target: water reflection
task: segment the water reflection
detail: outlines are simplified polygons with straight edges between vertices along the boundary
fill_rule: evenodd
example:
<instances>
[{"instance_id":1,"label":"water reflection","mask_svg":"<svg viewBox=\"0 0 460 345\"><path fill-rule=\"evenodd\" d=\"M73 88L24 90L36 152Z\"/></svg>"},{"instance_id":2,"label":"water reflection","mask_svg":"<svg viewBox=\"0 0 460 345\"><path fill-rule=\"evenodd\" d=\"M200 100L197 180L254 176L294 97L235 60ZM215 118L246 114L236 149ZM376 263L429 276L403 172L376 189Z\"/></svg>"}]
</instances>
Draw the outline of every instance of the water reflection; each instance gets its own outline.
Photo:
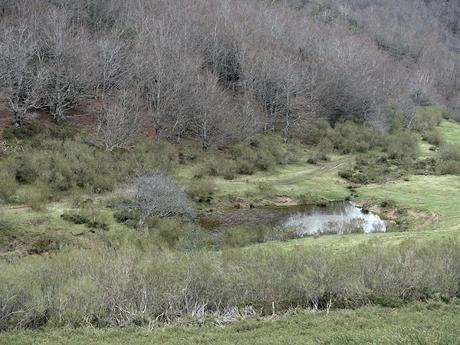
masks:
<instances>
[{"instance_id":1,"label":"water reflection","mask_svg":"<svg viewBox=\"0 0 460 345\"><path fill-rule=\"evenodd\" d=\"M348 202L335 202L329 204L325 207L315 207L290 214L287 218L279 224L286 227L295 227L299 236L322 234L338 234L359 233L386 232L386 224L380 217L370 212L366 213L360 208Z\"/></svg>"}]
</instances>

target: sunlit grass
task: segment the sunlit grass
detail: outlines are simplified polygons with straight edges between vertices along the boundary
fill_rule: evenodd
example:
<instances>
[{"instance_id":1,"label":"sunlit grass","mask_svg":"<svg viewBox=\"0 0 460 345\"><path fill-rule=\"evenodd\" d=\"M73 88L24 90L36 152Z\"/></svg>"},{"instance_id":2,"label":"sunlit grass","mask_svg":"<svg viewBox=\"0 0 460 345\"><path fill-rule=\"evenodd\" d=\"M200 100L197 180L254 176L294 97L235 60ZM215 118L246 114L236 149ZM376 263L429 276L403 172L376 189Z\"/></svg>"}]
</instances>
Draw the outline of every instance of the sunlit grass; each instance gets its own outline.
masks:
<instances>
[{"instance_id":1,"label":"sunlit grass","mask_svg":"<svg viewBox=\"0 0 460 345\"><path fill-rule=\"evenodd\" d=\"M440 126L445 139L447 143L456 144L460 144L460 123L457 123L445 121Z\"/></svg>"}]
</instances>

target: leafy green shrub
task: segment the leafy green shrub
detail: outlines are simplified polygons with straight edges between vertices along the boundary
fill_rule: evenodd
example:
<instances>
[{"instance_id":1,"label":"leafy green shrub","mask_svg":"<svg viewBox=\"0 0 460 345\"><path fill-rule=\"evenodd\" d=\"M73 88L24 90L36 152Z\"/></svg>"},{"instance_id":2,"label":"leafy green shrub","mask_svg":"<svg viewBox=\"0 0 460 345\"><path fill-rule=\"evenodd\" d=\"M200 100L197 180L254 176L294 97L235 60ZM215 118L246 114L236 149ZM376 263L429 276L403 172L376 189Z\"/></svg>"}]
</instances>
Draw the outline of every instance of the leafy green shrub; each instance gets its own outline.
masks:
<instances>
[{"instance_id":1,"label":"leafy green shrub","mask_svg":"<svg viewBox=\"0 0 460 345\"><path fill-rule=\"evenodd\" d=\"M315 164L315 165L322 161L326 161L329 160L329 159L326 153L320 151L318 152L314 152L311 156L307 161L310 164Z\"/></svg>"},{"instance_id":2,"label":"leafy green shrub","mask_svg":"<svg viewBox=\"0 0 460 345\"><path fill-rule=\"evenodd\" d=\"M187 192L191 198L199 202L212 202L212 196L214 192L215 188L215 184L211 179L207 178L200 178L198 179L193 179L191 183L187 189Z\"/></svg>"},{"instance_id":3,"label":"leafy green shrub","mask_svg":"<svg viewBox=\"0 0 460 345\"><path fill-rule=\"evenodd\" d=\"M309 193L306 193L299 195L297 198L299 202L300 205L312 205L317 203L318 201L318 197L316 197Z\"/></svg>"},{"instance_id":4,"label":"leafy green shrub","mask_svg":"<svg viewBox=\"0 0 460 345\"><path fill-rule=\"evenodd\" d=\"M18 187L15 177L7 171L2 169L0 172L0 201L7 202L15 195Z\"/></svg>"},{"instance_id":5,"label":"leafy green shrub","mask_svg":"<svg viewBox=\"0 0 460 345\"><path fill-rule=\"evenodd\" d=\"M448 144L444 144L440 146L438 158L437 169L439 174L451 174L460 175L460 145Z\"/></svg>"},{"instance_id":6,"label":"leafy green shrub","mask_svg":"<svg viewBox=\"0 0 460 345\"><path fill-rule=\"evenodd\" d=\"M188 251L198 249L213 243L209 233L196 224L176 219L157 219L149 228L150 233L156 236L156 240L161 246L165 246L169 249L173 249L183 251Z\"/></svg>"},{"instance_id":7,"label":"leafy green shrub","mask_svg":"<svg viewBox=\"0 0 460 345\"><path fill-rule=\"evenodd\" d=\"M460 243L450 238L427 243L410 241L390 246L381 246L374 243L357 246L354 250L337 253L320 246L287 250L278 246L256 246L248 250L231 248L217 252L201 250L184 253L148 245L159 235L156 229L138 234L142 240L115 249L111 245L96 250L80 249L67 250L48 257L38 257L2 263L0 275L1 330L31 328L38 324L51 326L56 319L61 326L129 326L151 324L151 320L165 320L169 322L195 315L197 310L214 315L242 306L252 306L256 312L265 311L260 306L268 305L266 312L271 313L271 303L275 302L278 312L305 306L325 309L332 303L337 308L356 307L373 303L394 305L392 301L427 300L441 296L446 299L458 297L458 279L460 272ZM38 246L40 251L58 248L63 242L42 236L43 241ZM244 231L237 244L258 241L262 236L245 237ZM177 241L175 237L172 242L180 248L181 240ZM183 224L170 225L178 230ZM112 308L115 299L119 308Z\"/></svg>"},{"instance_id":8,"label":"leafy green shrub","mask_svg":"<svg viewBox=\"0 0 460 345\"><path fill-rule=\"evenodd\" d=\"M131 209L127 207L124 207L114 212L114 216L115 220L119 223L125 224L131 227L135 227L139 222L139 213L135 210Z\"/></svg>"},{"instance_id":9,"label":"leafy green shrub","mask_svg":"<svg viewBox=\"0 0 460 345\"><path fill-rule=\"evenodd\" d=\"M415 159L417 156L418 148L418 144L417 137L413 134L407 131L389 134L385 139L386 141L386 147L385 151L388 153L389 159L402 160L409 159Z\"/></svg>"},{"instance_id":10,"label":"leafy green shrub","mask_svg":"<svg viewBox=\"0 0 460 345\"><path fill-rule=\"evenodd\" d=\"M43 210L51 199L51 192L49 188L46 184L41 183L37 183L26 190L23 196L24 199L22 201L30 206L33 210L38 211Z\"/></svg>"},{"instance_id":11,"label":"leafy green shrub","mask_svg":"<svg viewBox=\"0 0 460 345\"><path fill-rule=\"evenodd\" d=\"M195 167L193 176L197 178L201 178L207 176L222 176L225 178L230 180L234 178L237 171L236 163L232 160L219 157L209 157L202 163Z\"/></svg>"},{"instance_id":12,"label":"leafy green shrub","mask_svg":"<svg viewBox=\"0 0 460 345\"><path fill-rule=\"evenodd\" d=\"M327 133L327 138L333 145L334 149L343 154L346 154L359 152L363 153L382 145L381 136L369 128L351 121L337 123L334 128L329 130Z\"/></svg>"},{"instance_id":13,"label":"leafy green shrub","mask_svg":"<svg viewBox=\"0 0 460 345\"><path fill-rule=\"evenodd\" d=\"M271 135L259 135L246 142L237 144L233 147L232 152L234 159L238 162L243 162L239 164L241 173L246 169L247 169L249 173L253 173L253 169L249 163L252 163L255 168L259 170L269 170L279 164L285 164L287 159L288 153L283 147L281 138L279 136Z\"/></svg>"},{"instance_id":14,"label":"leafy green shrub","mask_svg":"<svg viewBox=\"0 0 460 345\"><path fill-rule=\"evenodd\" d=\"M424 107L418 107L413 119L411 129L417 131L421 133L427 132L431 130L435 127L441 124L443 118L444 108L436 106L426 106Z\"/></svg>"},{"instance_id":15,"label":"leafy green shrub","mask_svg":"<svg viewBox=\"0 0 460 345\"><path fill-rule=\"evenodd\" d=\"M2 212L0 212L0 245L7 245L10 243L12 235L13 236L17 236L18 226L14 222L10 220L5 218Z\"/></svg>"},{"instance_id":16,"label":"leafy green shrub","mask_svg":"<svg viewBox=\"0 0 460 345\"><path fill-rule=\"evenodd\" d=\"M86 208L80 209L76 211L72 211L64 212L61 216L61 218L67 221L71 222L75 224L86 224L88 227L96 229L109 230L109 223L108 216L93 207L89 207L91 208Z\"/></svg>"},{"instance_id":17,"label":"leafy green shrub","mask_svg":"<svg viewBox=\"0 0 460 345\"><path fill-rule=\"evenodd\" d=\"M299 230L295 227L281 226L267 226L263 228L264 232L264 242L277 240L280 241L286 241L298 238L300 237L298 231Z\"/></svg>"},{"instance_id":18,"label":"leafy green shrub","mask_svg":"<svg viewBox=\"0 0 460 345\"><path fill-rule=\"evenodd\" d=\"M251 175L255 173L257 169L254 163L246 159L238 159L236 160L237 172L238 174L247 175Z\"/></svg>"},{"instance_id":19,"label":"leafy green shrub","mask_svg":"<svg viewBox=\"0 0 460 345\"><path fill-rule=\"evenodd\" d=\"M30 154L21 154L17 159L16 175L16 179L19 183L28 184L34 183L37 178L38 178L40 169L35 158Z\"/></svg>"},{"instance_id":20,"label":"leafy green shrub","mask_svg":"<svg viewBox=\"0 0 460 345\"><path fill-rule=\"evenodd\" d=\"M320 120L315 122L311 123L311 125L306 127L302 140L305 144L310 145L319 145L319 143L327 137L328 133L330 133L331 129L330 124L324 120Z\"/></svg>"},{"instance_id":21,"label":"leafy green shrub","mask_svg":"<svg viewBox=\"0 0 460 345\"><path fill-rule=\"evenodd\" d=\"M460 161L456 161L452 160L442 161L438 162L437 169L439 174L444 175L460 175Z\"/></svg>"},{"instance_id":22,"label":"leafy green shrub","mask_svg":"<svg viewBox=\"0 0 460 345\"><path fill-rule=\"evenodd\" d=\"M434 129L427 131L422 134L423 139L429 143L433 145L438 146L444 142L444 138L443 135L440 130L439 130L435 128Z\"/></svg>"}]
</instances>

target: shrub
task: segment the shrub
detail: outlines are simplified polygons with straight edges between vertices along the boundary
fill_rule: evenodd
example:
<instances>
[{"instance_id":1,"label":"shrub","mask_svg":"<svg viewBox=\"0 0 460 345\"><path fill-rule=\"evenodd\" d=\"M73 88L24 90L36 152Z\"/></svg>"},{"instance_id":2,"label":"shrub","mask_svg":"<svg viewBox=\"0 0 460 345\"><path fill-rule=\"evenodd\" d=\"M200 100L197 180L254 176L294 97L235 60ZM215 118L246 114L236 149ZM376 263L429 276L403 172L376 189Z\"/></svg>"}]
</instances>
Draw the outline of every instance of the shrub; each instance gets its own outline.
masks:
<instances>
[{"instance_id":1,"label":"shrub","mask_svg":"<svg viewBox=\"0 0 460 345\"><path fill-rule=\"evenodd\" d=\"M334 128L328 131L327 136L328 140L333 144L334 149L343 154L346 154L360 152L366 152L381 145L381 139L380 135L369 128L351 121L337 123ZM326 145L327 142L323 144Z\"/></svg>"},{"instance_id":2,"label":"shrub","mask_svg":"<svg viewBox=\"0 0 460 345\"><path fill-rule=\"evenodd\" d=\"M225 178L230 180L234 178L237 171L236 163L232 160L216 156L208 157L205 161L194 168L193 176L197 178L201 178L207 176L222 176Z\"/></svg>"},{"instance_id":3,"label":"shrub","mask_svg":"<svg viewBox=\"0 0 460 345\"><path fill-rule=\"evenodd\" d=\"M298 248L294 251L274 246L224 250L218 253L210 251L174 252L149 246L147 239L159 232L153 229L151 233L143 233L144 242L119 248L103 247L93 250L69 250L47 257L36 257L21 261L4 262L0 271L0 329L5 330L50 325L87 326L129 326L151 324L151 320L173 321L203 312L219 315L239 306L251 306L260 314L271 313L271 302L275 303L278 313L298 306L325 309L331 300L335 308L356 307L373 303L387 304L392 301L426 300L441 295L446 299L458 296L458 278L460 274L460 243L452 239L426 242L403 242L393 246L361 245L350 251L335 253L327 248ZM260 241L264 230L243 229L228 235L229 245ZM60 243L44 236L36 246L38 252L60 247ZM182 241L172 241L180 248Z\"/></svg>"},{"instance_id":4,"label":"shrub","mask_svg":"<svg viewBox=\"0 0 460 345\"><path fill-rule=\"evenodd\" d=\"M256 165L255 167L254 163L249 160L245 159L238 159L236 160L237 172L239 174L246 175L250 175L254 174L256 170Z\"/></svg>"},{"instance_id":5,"label":"shrub","mask_svg":"<svg viewBox=\"0 0 460 345\"><path fill-rule=\"evenodd\" d=\"M211 239L209 233L195 224L175 219L159 219L156 223L149 231L156 231L159 236L159 240L163 243L170 249L174 249L187 251L200 248L211 243Z\"/></svg>"},{"instance_id":6,"label":"shrub","mask_svg":"<svg viewBox=\"0 0 460 345\"><path fill-rule=\"evenodd\" d=\"M322 161L326 161L329 159L325 152L314 152L311 156L307 161L310 164L317 164Z\"/></svg>"},{"instance_id":7,"label":"shrub","mask_svg":"<svg viewBox=\"0 0 460 345\"><path fill-rule=\"evenodd\" d=\"M302 138L303 142L308 145L318 145L327 135L331 130L330 124L324 120L318 120L318 121L311 123L311 125L306 127L305 132Z\"/></svg>"},{"instance_id":8,"label":"shrub","mask_svg":"<svg viewBox=\"0 0 460 345\"><path fill-rule=\"evenodd\" d=\"M444 139L442 134L438 129L434 128L434 129L427 131L422 134L423 139L429 143L433 145L438 146L444 142Z\"/></svg>"},{"instance_id":9,"label":"shrub","mask_svg":"<svg viewBox=\"0 0 460 345\"><path fill-rule=\"evenodd\" d=\"M213 180L206 178L200 178L192 180L192 181L187 189L187 193L189 194L191 198L199 202L211 202L212 198L212 194L214 193L215 187Z\"/></svg>"},{"instance_id":10,"label":"shrub","mask_svg":"<svg viewBox=\"0 0 460 345\"><path fill-rule=\"evenodd\" d=\"M22 201L30 206L34 211L40 211L44 209L51 198L51 193L48 186L42 183L38 183L28 188L24 192L23 199Z\"/></svg>"},{"instance_id":11,"label":"shrub","mask_svg":"<svg viewBox=\"0 0 460 345\"><path fill-rule=\"evenodd\" d=\"M281 138L275 135L259 135L246 142L237 144L233 147L232 152L234 158L237 162L241 162L239 165L241 173L246 169L249 173L253 173L254 168L261 170L269 170L278 164L285 164L288 153L287 151L283 149Z\"/></svg>"},{"instance_id":12,"label":"shrub","mask_svg":"<svg viewBox=\"0 0 460 345\"><path fill-rule=\"evenodd\" d=\"M444 175L460 175L460 161L456 161L452 160L442 161L438 162L437 169L439 174Z\"/></svg>"},{"instance_id":13,"label":"shrub","mask_svg":"<svg viewBox=\"0 0 460 345\"><path fill-rule=\"evenodd\" d=\"M403 131L405 132L400 132L391 134L386 137L386 151L390 159L401 160L408 160L415 159L417 155L418 148L418 144L417 137L408 131Z\"/></svg>"},{"instance_id":14,"label":"shrub","mask_svg":"<svg viewBox=\"0 0 460 345\"><path fill-rule=\"evenodd\" d=\"M439 174L460 174L460 145L448 144L444 144L440 146L438 158L437 169Z\"/></svg>"},{"instance_id":15,"label":"shrub","mask_svg":"<svg viewBox=\"0 0 460 345\"><path fill-rule=\"evenodd\" d=\"M443 118L444 108L436 106L429 106L427 107L418 107L413 119L411 129L423 133L431 130L435 127L440 125Z\"/></svg>"},{"instance_id":16,"label":"shrub","mask_svg":"<svg viewBox=\"0 0 460 345\"><path fill-rule=\"evenodd\" d=\"M2 169L0 172L0 201L7 202L15 195L18 187L15 177L7 171Z\"/></svg>"},{"instance_id":17,"label":"shrub","mask_svg":"<svg viewBox=\"0 0 460 345\"><path fill-rule=\"evenodd\" d=\"M97 208L91 207L80 209L76 211L72 211L64 212L61 216L61 218L67 221L71 222L75 224L86 224L88 227L96 229L109 230L109 221L108 216L101 212Z\"/></svg>"}]
</instances>

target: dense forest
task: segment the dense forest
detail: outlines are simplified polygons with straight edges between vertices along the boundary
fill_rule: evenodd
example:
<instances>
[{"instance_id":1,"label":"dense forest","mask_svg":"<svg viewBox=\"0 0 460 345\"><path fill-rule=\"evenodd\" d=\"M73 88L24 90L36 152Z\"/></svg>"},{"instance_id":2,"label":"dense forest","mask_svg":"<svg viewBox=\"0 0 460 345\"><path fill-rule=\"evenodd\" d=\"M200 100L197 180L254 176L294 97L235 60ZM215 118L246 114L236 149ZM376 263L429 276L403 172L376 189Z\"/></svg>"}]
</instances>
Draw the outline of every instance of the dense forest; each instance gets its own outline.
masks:
<instances>
[{"instance_id":1,"label":"dense forest","mask_svg":"<svg viewBox=\"0 0 460 345\"><path fill-rule=\"evenodd\" d=\"M30 112L38 109L46 111L57 121L65 120L69 113L89 104L92 115L97 117L96 126L100 144L109 150L128 145L148 128L157 136L171 139L194 138L205 148L243 139L256 133L280 132L285 139L300 134L320 118L333 123L345 119L351 119L385 132L396 119L406 128L412 127L416 105L443 104L457 117L460 110L460 3L455 1L397 0L376 1L364 0L209 1L89 0L3 0L0 4L0 90L12 123L19 127Z\"/></svg>"}]
</instances>

